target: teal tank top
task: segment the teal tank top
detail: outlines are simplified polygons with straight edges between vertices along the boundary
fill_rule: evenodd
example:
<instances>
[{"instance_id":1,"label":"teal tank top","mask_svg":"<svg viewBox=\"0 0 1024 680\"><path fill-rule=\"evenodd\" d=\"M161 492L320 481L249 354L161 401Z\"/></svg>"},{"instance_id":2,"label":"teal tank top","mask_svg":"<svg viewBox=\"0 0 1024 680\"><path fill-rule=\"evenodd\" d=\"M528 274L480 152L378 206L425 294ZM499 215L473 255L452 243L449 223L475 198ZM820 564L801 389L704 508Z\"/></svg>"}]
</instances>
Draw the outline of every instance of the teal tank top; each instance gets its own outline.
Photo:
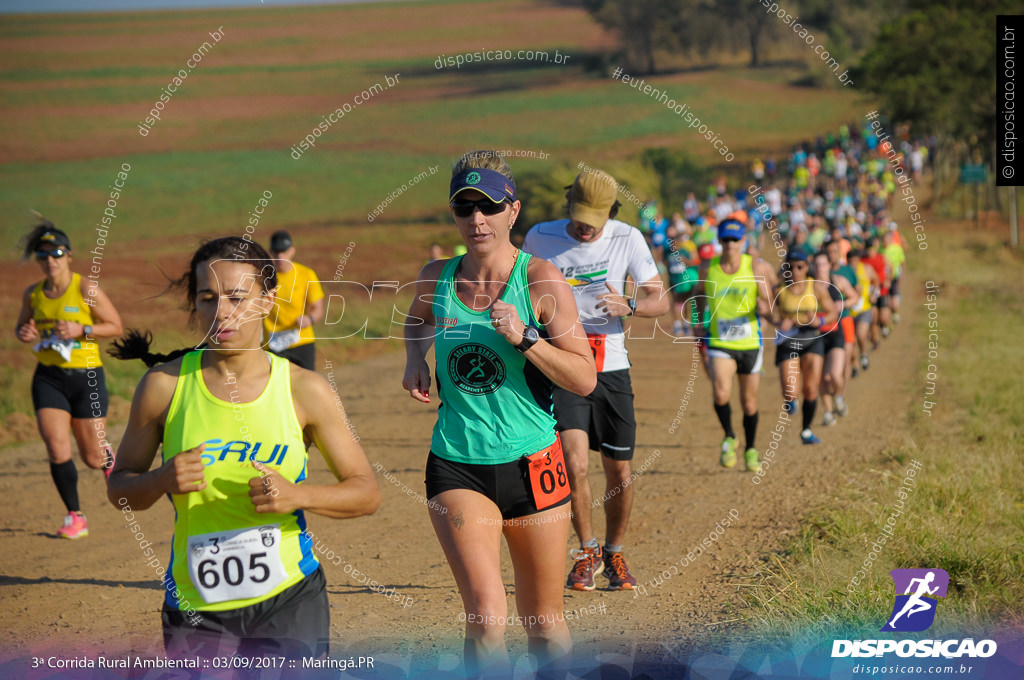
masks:
<instances>
[{"instance_id":1,"label":"teal tank top","mask_svg":"<svg viewBox=\"0 0 1024 680\"><path fill-rule=\"evenodd\" d=\"M552 382L491 326L489 310L473 311L456 296L454 276L462 260L461 256L447 262L435 289L433 308L436 329L435 342L436 365L435 373L440 404L431 444L432 453L444 459L469 464L503 464L541 450L555 443L555 420L553 416ZM500 300L514 305L521 320L544 331L532 312L526 271L531 255L521 251Z\"/></svg>"}]
</instances>

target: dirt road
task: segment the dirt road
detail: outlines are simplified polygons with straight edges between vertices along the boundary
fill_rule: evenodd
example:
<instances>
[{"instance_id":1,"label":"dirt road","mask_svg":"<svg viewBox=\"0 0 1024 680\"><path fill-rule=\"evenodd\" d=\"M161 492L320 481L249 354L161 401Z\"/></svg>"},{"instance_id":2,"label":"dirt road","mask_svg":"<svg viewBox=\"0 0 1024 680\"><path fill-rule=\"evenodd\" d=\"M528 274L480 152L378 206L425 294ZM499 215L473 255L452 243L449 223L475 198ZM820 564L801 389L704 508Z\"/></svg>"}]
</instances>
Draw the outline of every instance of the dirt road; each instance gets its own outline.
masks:
<instances>
[{"instance_id":1,"label":"dirt road","mask_svg":"<svg viewBox=\"0 0 1024 680\"><path fill-rule=\"evenodd\" d=\"M676 344L659 332L650 340L649 326L637 324L630 344L639 431L635 459L636 499L625 551L644 592L567 592L564 609L580 614L570 624L580 658L590 664L641 655L661 659L736 614L727 610L741 601L734 584L753 559L778 547L811 504L818 503L888 444L900 438L921 343L910 334L921 297L913 279L905 284L904 321L873 357L871 369L852 382L849 392L850 415L831 428L815 427L824 444L816 447L801 446L799 416L789 423L760 485L747 472L719 468L717 452L721 434L710 405L710 386L691 344ZM332 367L333 375L371 462L378 465L384 505L375 516L353 521L333 521L311 515L310 528L333 555L324 560L332 611L332 657L375 656L378 670L385 662L407 671L453 668L462 649L461 602L421 501L423 470L435 410L410 399L400 388L404 356L390 353L351 365ZM160 583L118 510L106 502L102 474L81 470L81 495L92 535L76 543L50 537L64 511L53 488L42 445L33 443L4 450L4 474L0 479L0 600L5 614L0 629L0 653L7 658L72 653L160 655ZM771 347L767 348L760 400L759 449L767 453L770 432L780 421L781 395ZM173 514L163 501L136 518L166 568ZM703 555L687 557L725 519L732 523ZM524 664L525 637L513 626L508 635L512 656ZM309 481L328 480L326 466L313 454ZM604 494L596 453L591 465L596 498ZM514 613L511 564L504 560L510 614ZM362 584L368 578L386 586L391 598ZM599 538L603 538L603 514L594 513ZM666 570L685 561L675 574Z\"/></svg>"}]
</instances>

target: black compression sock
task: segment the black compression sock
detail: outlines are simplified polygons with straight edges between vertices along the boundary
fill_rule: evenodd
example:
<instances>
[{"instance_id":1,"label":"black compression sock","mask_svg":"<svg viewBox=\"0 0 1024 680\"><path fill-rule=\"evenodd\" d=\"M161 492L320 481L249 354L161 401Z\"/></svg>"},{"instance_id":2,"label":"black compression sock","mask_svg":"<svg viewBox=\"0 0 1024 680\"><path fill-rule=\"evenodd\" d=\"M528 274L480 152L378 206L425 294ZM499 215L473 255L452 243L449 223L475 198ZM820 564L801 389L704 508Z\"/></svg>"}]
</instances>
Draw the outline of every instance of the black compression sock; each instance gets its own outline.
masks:
<instances>
[{"instance_id":1,"label":"black compression sock","mask_svg":"<svg viewBox=\"0 0 1024 680\"><path fill-rule=\"evenodd\" d=\"M746 442L746 449L754 448L754 444L758 422L759 414L756 412L752 414L744 414L743 419L743 425Z\"/></svg>"},{"instance_id":2,"label":"black compression sock","mask_svg":"<svg viewBox=\"0 0 1024 680\"><path fill-rule=\"evenodd\" d=\"M817 404L817 399L810 400L806 399L803 401L804 409L802 415L803 430L809 429L813 423L815 413Z\"/></svg>"},{"instance_id":3,"label":"black compression sock","mask_svg":"<svg viewBox=\"0 0 1024 680\"><path fill-rule=\"evenodd\" d=\"M77 470L72 459L60 464L50 463L51 475L68 512L80 512L77 484L78 478Z\"/></svg>"},{"instance_id":4,"label":"black compression sock","mask_svg":"<svg viewBox=\"0 0 1024 680\"><path fill-rule=\"evenodd\" d=\"M731 406L728 402L722 405L714 403L713 406L720 423L727 436L734 438L735 434L732 427L731 416Z\"/></svg>"}]
</instances>

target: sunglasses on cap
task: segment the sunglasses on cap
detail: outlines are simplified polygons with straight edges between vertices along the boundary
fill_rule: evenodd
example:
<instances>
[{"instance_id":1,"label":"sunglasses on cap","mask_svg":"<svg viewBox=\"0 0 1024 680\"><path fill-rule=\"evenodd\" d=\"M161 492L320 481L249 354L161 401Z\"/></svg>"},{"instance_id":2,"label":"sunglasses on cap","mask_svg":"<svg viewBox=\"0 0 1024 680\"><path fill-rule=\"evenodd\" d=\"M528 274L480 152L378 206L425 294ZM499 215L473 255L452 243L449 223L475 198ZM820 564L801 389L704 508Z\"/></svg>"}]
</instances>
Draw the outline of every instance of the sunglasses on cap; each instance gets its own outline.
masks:
<instances>
[{"instance_id":1,"label":"sunglasses on cap","mask_svg":"<svg viewBox=\"0 0 1024 680\"><path fill-rule=\"evenodd\" d=\"M57 259L64 257L69 251L67 249L59 248L51 250L42 249L34 251L35 256L37 260L42 261L46 260L50 257Z\"/></svg>"},{"instance_id":2,"label":"sunglasses on cap","mask_svg":"<svg viewBox=\"0 0 1024 680\"><path fill-rule=\"evenodd\" d=\"M450 203L454 213L458 217L463 218L470 217L477 208L482 214L486 216L492 216L503 212L509 201L506 200L496 203L488 199L477 200L479 201L459 200L455 200Z\"/></svg>"}]
</instances>

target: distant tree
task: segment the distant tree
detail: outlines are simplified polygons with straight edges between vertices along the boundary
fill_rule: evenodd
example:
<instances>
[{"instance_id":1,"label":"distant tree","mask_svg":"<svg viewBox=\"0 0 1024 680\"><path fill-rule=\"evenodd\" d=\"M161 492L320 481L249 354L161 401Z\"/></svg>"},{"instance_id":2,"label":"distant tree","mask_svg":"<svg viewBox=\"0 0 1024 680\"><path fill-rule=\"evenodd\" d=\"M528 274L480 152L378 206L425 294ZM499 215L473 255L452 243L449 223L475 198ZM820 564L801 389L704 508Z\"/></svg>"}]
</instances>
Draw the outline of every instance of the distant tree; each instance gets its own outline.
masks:
<instances>
[{"instance_id":1,"label":"distant tree","mask_svg":"<svg viewBox=\"0 0 1024 680\"><path fill-rule=\"evenodd\" d=\"M974 150L988 154L994 147L996 101L994 64L996 60L995 24L997 14L1011 14L1020 7L1013 0L910 0L908 13L884 25L873 46L866 53L854 75L857 86L879 95L883 109L895 120L912 121L914 131L968 141Z\"/></svg>"},{"instance_id":2,"label":"distant tree","mask_svg":"<svg viewBox=\"0 0 1024 680\"><path fill-rule=\"evenodd\" d=\"M742 26L750 53L750 66L755 67L759 66L761 62L761 48L764 40L775 33L778 19L775 15L770 15L760 0L713 0L705 6L706 10L715 15L725 22L726 30L731 30L734 25L738 24Z\"/></svg>"},{"instance_id":3,"label":"distant tree","mask_svg":"<svg viewBox=\"0 0 1024 680\"><path fill-rule=\"evenodd\" d=\"M603 25L618 32L627 63L647 74L657 73L656 55L657 51L686 52L691 46L691 35L685 17L699 9L699 0L584 0L584 7Z\"/></svg>"}]
</instances>

